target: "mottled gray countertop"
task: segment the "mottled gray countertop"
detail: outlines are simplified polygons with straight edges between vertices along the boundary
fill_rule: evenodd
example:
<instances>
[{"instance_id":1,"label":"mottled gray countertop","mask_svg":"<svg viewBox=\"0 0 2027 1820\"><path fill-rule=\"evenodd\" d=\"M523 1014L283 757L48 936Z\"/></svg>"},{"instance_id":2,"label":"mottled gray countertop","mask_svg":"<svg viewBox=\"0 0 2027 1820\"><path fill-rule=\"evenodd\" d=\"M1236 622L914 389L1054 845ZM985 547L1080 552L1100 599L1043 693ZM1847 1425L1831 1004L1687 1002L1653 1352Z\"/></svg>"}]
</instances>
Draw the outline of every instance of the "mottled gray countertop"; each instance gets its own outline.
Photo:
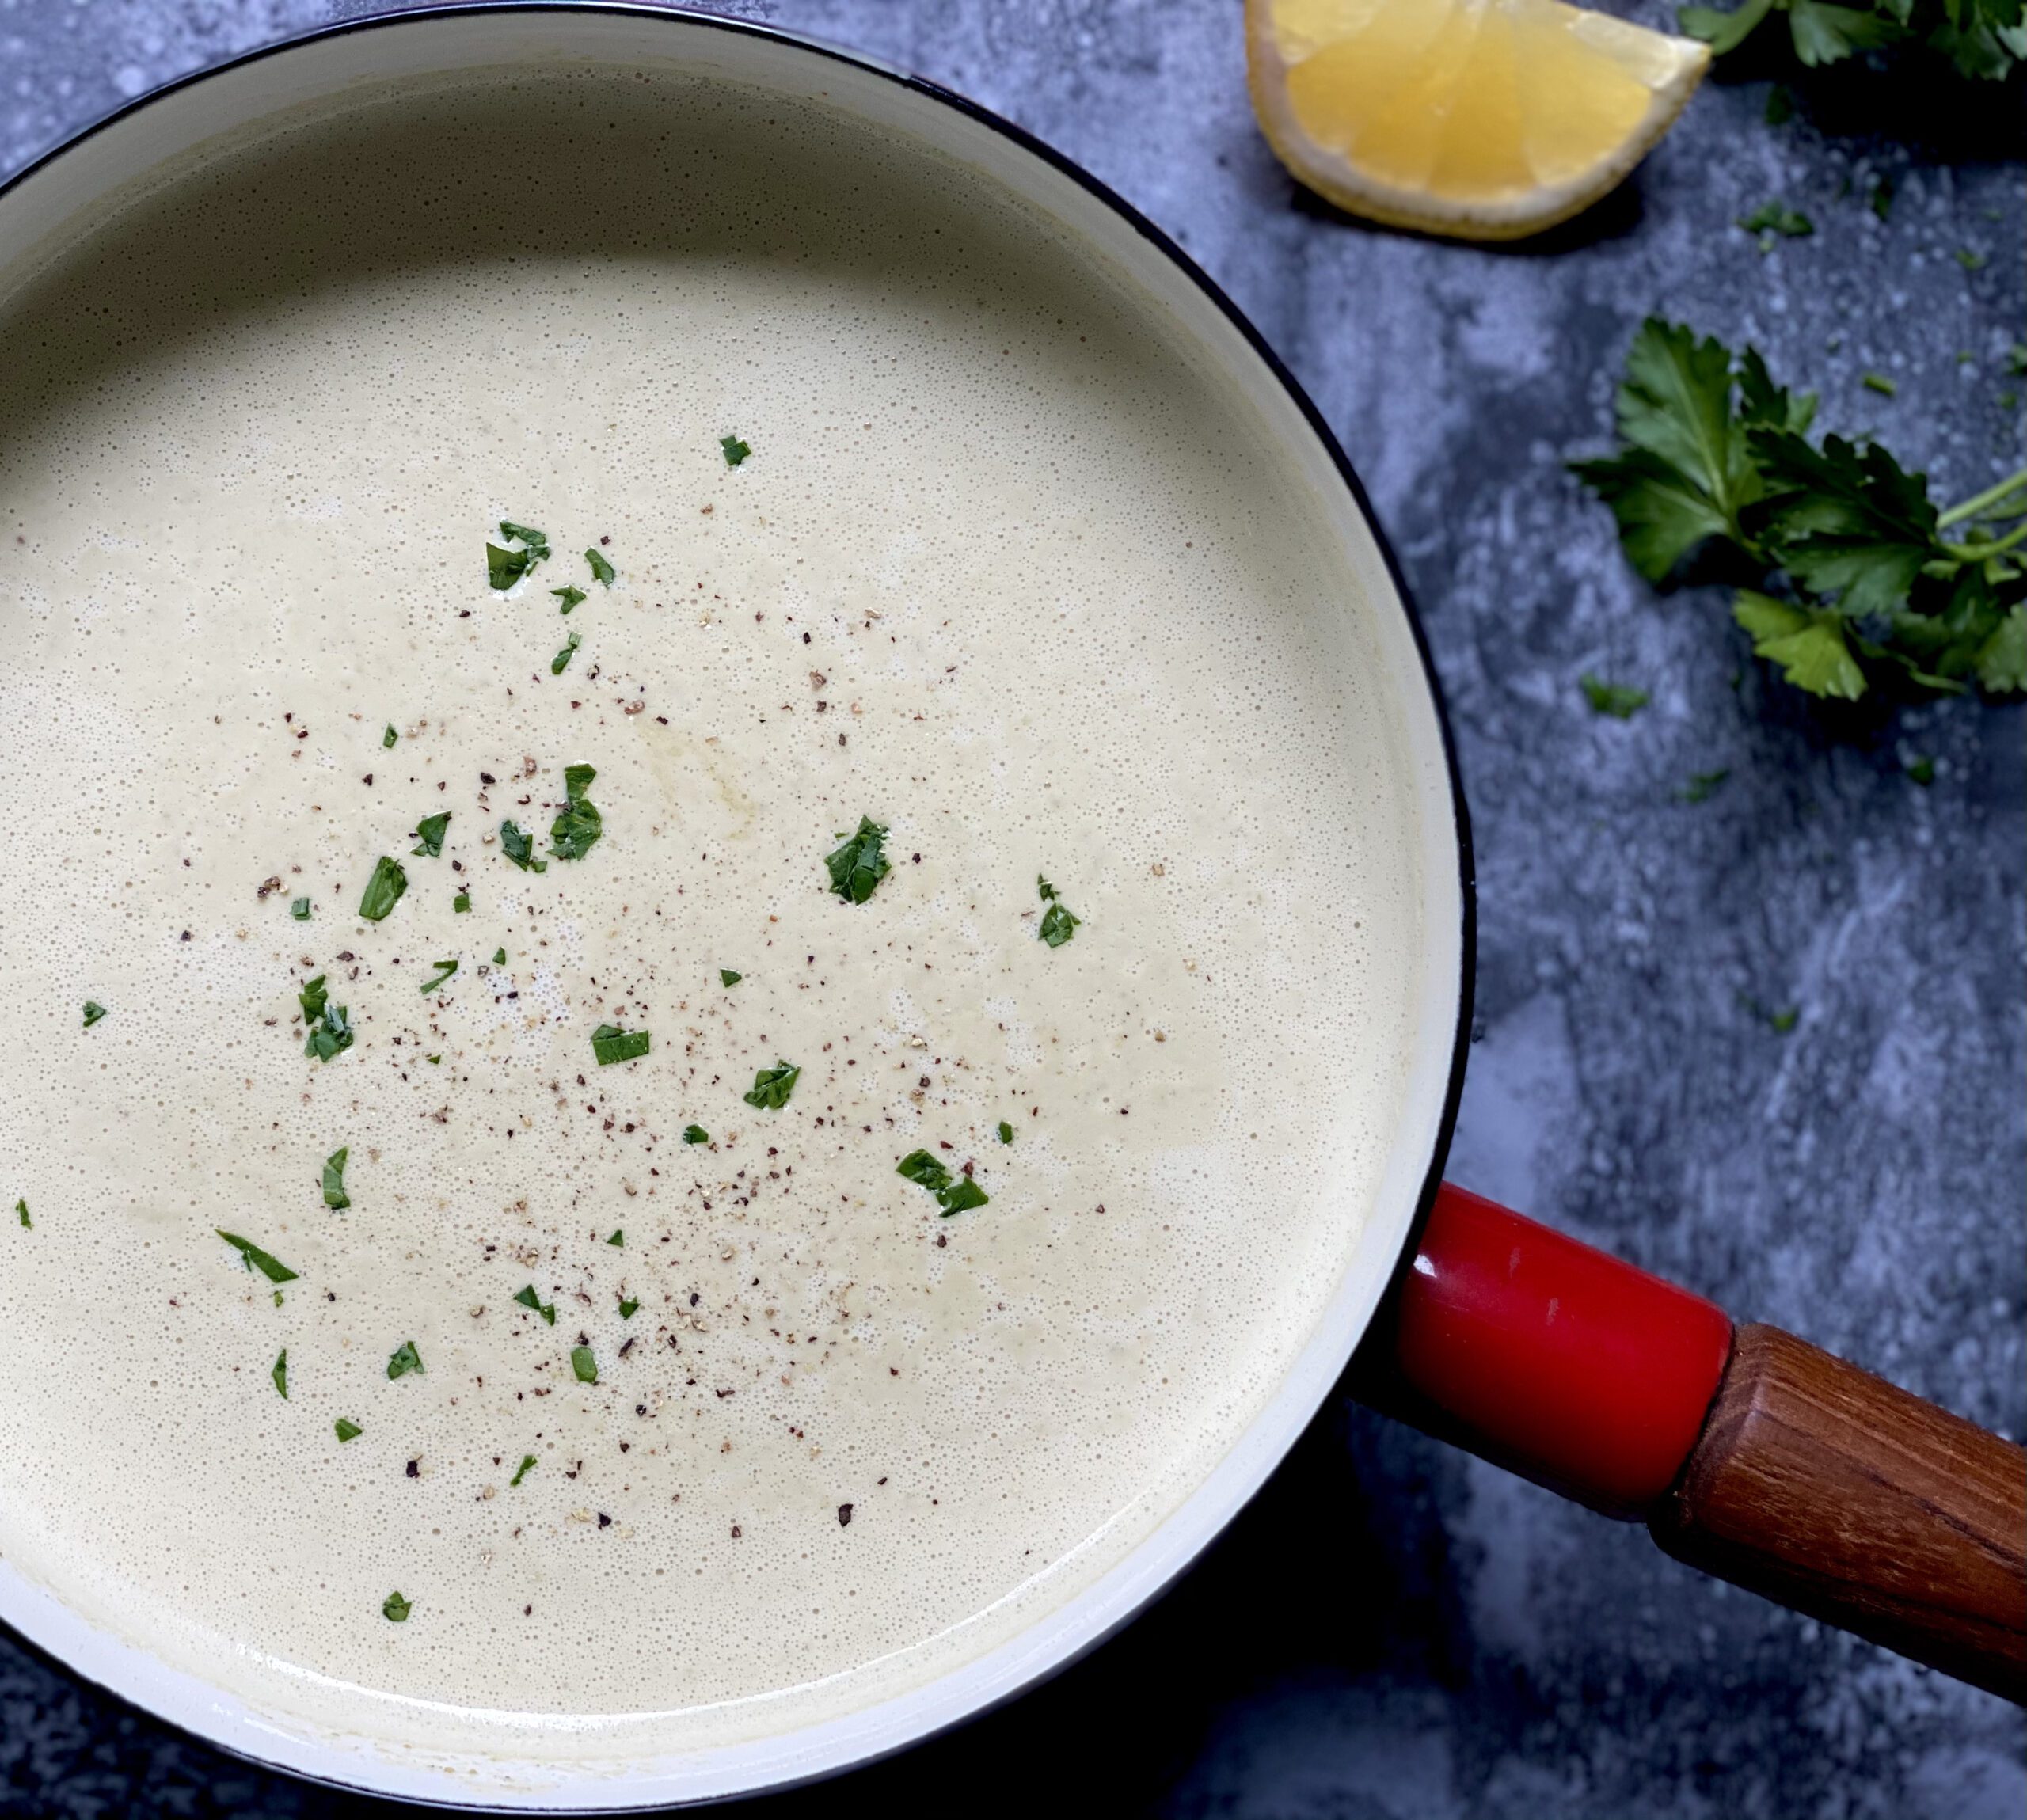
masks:
<instances>
[{"instance_id":1,"label":"mottled gray countertop","mask_svg":"<svg viewBox=\"0 0 2027 1820\"><path fill-rule=\"evenodd\" d=\"M2027 764L2021 711L1959 701L1833 732L1755 667L1715 593L1655 595L1620 560L1609 517L1568 478L1565 458L1600 446L1620 351L1652 309L1765 349L1777 375L1820 390L1828 427L1875 430L1960 497L2020 463L2024 420L2002 359L2027 332L2027 180L2022 97L1854 77L1806 84L1795 120L1766 124L1766 79L1713 82L1628 189L1547 245L1485 252L1364 229L1296 192L1257 135L1245 97L1238 0L767 0L728 9L865 48L972 93L1078 158L1165 226L1225 286L1307 385L1360 469L1410 575L1449 700L1476 826L1481 901L1477 1025L1451 1176L1827 1346L2016 1437L2027 1423ZM1622 1820L1626 1815L2015 1820L2027 1809L2027 1727L2014 1708L1683 1569L1621 1528L1348 1404L1330 1408L1203 1566L1124 1634L1055 1682L974 1727L843 1783L762 1804L770 1814L877 1799L917 1811L1257 1815L1261 1820ZM325 1815L356 1805L221 1757L0 1637L0 1809L37 1814ZM330 17L329 0L0 0L6 169L148 85ZM1804 207L1819 231L1763 253L1734 218L1772 196ZM1592 715L1576 686L1587 668L1651 690L1652 705L1626 724ZM1691 773L1729 770L1708 801L1679 800ZM1865 202L1879 175L1897 186L1885 222ZM1752 1007L1800 1007L1787 1035ZM1898 382L1892 399L1861 389L1868 370ZM1661 5L1614 8L1659 23Z\"/></svg>"}]
</instances>

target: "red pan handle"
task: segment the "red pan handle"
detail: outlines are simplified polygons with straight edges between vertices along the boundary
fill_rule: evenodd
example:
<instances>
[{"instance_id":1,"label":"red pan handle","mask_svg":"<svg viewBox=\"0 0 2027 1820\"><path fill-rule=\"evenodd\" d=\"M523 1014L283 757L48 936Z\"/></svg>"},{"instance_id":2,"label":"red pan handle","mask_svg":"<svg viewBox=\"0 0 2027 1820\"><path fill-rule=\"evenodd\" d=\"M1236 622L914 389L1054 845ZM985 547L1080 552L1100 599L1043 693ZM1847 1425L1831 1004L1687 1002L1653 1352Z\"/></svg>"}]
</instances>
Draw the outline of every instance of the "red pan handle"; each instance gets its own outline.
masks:
<instances>
[{"instance_id":1,"label":"red pan handle","mask_svg":"<svg viewBox=\"0 0 2027 1820\"><path fill-rule=\"evenodd\" d=\"M1778 1329L1733 1324L1714 1304L1466 1191L1443 1185L1412 1262L1359 1358L1359 1393L1367 1400L1609 1515L1645 1520L1660 1545L1678 1558L2017 1701L2027 1703L2027 1451Z\"/></svg>"}]
</instances>

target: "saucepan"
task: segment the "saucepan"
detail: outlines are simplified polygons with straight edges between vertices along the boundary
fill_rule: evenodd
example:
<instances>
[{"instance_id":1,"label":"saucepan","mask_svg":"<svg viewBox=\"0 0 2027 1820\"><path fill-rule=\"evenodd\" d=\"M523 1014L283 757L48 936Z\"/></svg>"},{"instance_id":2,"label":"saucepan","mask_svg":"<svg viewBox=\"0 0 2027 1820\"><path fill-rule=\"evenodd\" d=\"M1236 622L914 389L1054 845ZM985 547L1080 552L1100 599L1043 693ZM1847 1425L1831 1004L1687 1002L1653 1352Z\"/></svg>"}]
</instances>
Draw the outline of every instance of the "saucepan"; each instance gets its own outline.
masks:
<instances>
[{"instance_id":1,"label":"saucepan","mask_svg":"<svg viewBox=\"0 0 2027 1820\"><path fill-rule=\"evenodd\" d=\"M1424 964L1403 1104L1378 1199L1325 1314L1241 1439L1118 1566L1003 1643L912 1690L843 1718L679 1757L623 1765L522 1765L514 1774L428 1760L286 1723L107 1632L0 1561L0 1618L74 1670L227 1750L328 1784L445 1805L550 1811L618 1810L713 1799L812 1778L895 1751L1012 1696L1101 1642L1185 1569L1265 1480L1325 1399L1345 1383L1366 1399L1611 1516L1641 1522L1675 1556L2010 1698L2027 1700L2027 1452L1778 1329L1735 1324L1712 1303L1441 1181L1470 1028L1473 883L1467 820L1436 683L1404 584L1358 481L1319 415L1257 335L1188 256L1117 196L1046 146L953 93L873 61L743 22L634 6L455 6L352 23L263 51L143 97L40 161L0 192L0 264L13 260L108 194L214 134L362 84L546 59L656 63L824 105L981 175L1131 278L1154 311L1239 389L1333 526L1364 599L1385 690L1405 731L1403 787L1417 807Z\"/></svg>"}]
</instances>

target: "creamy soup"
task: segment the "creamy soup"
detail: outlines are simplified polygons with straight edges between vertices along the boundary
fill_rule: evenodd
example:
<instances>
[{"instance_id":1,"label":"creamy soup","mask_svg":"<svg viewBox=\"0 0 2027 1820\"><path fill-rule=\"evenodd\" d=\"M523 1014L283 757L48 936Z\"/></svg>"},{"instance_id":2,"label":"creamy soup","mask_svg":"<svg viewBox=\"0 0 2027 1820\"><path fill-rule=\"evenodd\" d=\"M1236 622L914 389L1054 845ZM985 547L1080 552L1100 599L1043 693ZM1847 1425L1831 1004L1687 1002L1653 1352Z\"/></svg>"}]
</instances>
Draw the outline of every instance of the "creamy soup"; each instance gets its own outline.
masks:
<instances>
[{"instance_id":1,"label":"creamy soup","mask_svg":"<svg viewBox=\"0 0 2027 1820\"><path fill-rule=\"evenodd\" d=\"M1420 880L1399 729L1344 557L1247 405L1123 279L980 178L819 112L648 74L572 69L360 93L187 158L12 280L0 324L0 754L14 798L0 880L0 1554L93 1621L284 1718L432 1750L587 1756L706 1746L857 1710L979 1655L1116 1566L1226 1453L1312 1330L1372 1206L1412 1048Z\"/></svg>"}]
</instances>

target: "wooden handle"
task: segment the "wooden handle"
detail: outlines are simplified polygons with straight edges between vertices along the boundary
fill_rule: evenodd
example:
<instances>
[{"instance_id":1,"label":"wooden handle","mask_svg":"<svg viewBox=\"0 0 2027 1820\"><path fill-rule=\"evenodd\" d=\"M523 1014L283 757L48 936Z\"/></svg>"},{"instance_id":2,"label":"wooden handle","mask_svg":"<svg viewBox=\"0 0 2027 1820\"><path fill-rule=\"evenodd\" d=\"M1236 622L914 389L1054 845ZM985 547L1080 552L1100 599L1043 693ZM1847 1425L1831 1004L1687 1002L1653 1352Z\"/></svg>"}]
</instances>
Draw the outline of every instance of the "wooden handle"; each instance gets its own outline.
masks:
<instances>
[{"instance_id":1,"label":"wooden handle","mask_svg":"<svg viewBox=\"0 0 2027 1820\"><path fill-rule=\"evenodd\" d=\"M1649 1521L1655 1541L1675 1557L2014 1700L2027 1704L2027 1451L1775 1328L1750 1324L1737 1329L1732 1358L1680 1479Z\"/></svg>"}]
</instances>

